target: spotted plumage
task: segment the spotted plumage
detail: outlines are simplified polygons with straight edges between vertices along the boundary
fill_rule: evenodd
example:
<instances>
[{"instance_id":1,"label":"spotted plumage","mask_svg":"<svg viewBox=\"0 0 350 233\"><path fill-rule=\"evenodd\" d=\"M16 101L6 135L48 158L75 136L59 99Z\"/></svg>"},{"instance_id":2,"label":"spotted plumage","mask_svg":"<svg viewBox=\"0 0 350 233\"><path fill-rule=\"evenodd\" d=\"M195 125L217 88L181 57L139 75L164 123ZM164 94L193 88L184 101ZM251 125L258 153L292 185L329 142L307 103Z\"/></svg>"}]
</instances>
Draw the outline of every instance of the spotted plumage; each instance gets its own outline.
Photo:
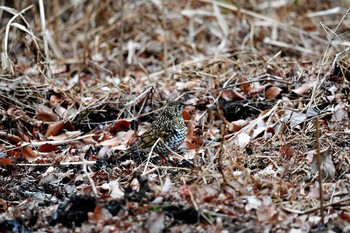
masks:
<instances>
[{"instance_id":1,"label":"spotted plumage","mask_svg":"<svg viewBox=\"0 0 350 233\"><path fill-rule=\"evenodd\" d=\"M184 104L178 101L176 101L169 104L158 118L154 121L149 129L142 135L138 141L122 154L119 158L126 156L134 152L141 151L149 151L154 145L157 142L156 146L154 148L154 152L160 155L165 155L170 152L169 148L173 150L177 149L185 139L187 128L183 119L182 112Z\"/></svg>"}]
</instances>

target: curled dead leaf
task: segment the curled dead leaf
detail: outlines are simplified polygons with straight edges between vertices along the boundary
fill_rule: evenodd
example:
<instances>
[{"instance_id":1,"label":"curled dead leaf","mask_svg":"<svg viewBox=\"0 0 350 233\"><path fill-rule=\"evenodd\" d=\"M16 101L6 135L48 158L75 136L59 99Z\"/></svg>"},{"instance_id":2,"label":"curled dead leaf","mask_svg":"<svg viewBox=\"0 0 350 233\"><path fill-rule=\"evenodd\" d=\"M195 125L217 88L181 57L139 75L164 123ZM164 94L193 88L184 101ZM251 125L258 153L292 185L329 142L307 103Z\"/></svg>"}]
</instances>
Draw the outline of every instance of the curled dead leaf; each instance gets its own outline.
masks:
<instances>
[{"instance_id":1,"label":"curled dead leaf","mask_svg":"<svg viewBox=\"0 0 350 233\"><path fill-rule=\"evenodd\" d=\"M270 87L270 88L266 90L265 95L266 99L269 100L273 100L277 98L280 94L282 90L281 88L275 87Z\"/></svg>"},{"instance_id":2,"label":"curled dead leaf","mask_svg":"<svg viewBox=\"0 0 350 233\"><path fill-rule=\"evenodd\" d=\"M58 116L48 107L44 105L40 104L39 103L36 107L36 119L39 120L46 122L56 122L58 120Z\"/></svg>"},{"instance_id":3,"label":"curled dead leaf","mask_svg":"<svg viewBox=\"0 0 350 233\"><path fill-rule=\"evenodd\" d=\"M24 157L30 162L34 161L37 157L37 153L31 149L32 148L26 146L26 147L21 148L21 151Z\"/></svg>"},{"instance_id":4,"label":"curled dead leaf","mask_svg":"<svg viewBox=\"0 0 350 233\"><path fill-rule=\"evenodd\" d=\"M59 132L62 128L64 125L64 121L60 121L49 125L47 130L45 134L46 137L53 136L57 136Z\"/></svg>"},{"instance_id":5,"label":"curled dead leaf","mask_svg":"<svg viewBox=\"0 0 350 233\"><path fill-rule=\"evenodd\" d=\"M131 124L132 120L128 120L122 119L115 122L115 123L110 130L111 132L126 131L129 129Z\"/></svg>"}]
</instances>

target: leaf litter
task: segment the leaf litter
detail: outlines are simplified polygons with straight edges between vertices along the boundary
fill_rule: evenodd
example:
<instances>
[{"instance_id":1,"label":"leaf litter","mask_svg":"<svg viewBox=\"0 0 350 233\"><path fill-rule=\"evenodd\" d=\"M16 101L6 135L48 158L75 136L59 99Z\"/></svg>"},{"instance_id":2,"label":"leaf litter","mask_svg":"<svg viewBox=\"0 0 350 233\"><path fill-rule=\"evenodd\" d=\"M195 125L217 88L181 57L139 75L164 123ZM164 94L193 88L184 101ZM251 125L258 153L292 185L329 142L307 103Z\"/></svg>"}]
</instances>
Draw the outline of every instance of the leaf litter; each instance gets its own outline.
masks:
<instances>
[{"instance_id":1,"label":"leaf litter","mask_svg":"<svg viewBox=\"0 0 350 233\"><path fill-rule=\"evenodd\" d=\"M314 232L318 231L345 232L349 230L350 213L348 193L349 169L349 100L348 9L331 1L319 3L314 2L266 1L229 3L224 1L201 0L197 1L127 1L47 2L39 1L39 5L31 5L25 1L14 1L1 6L1 66L0 95L1 99L0 152L0 230L6 232L40 232L49 230L72 232L141 232L175 232L179 231L200 232ZM165 159L153 154L148 155L136 154L119 162L118 156L138 139L168 103L178 98L187 105L182 113L188 129L185 142ZM315 118L319 121L320 137L316 133Z\"/></svg>"}]
</instances>

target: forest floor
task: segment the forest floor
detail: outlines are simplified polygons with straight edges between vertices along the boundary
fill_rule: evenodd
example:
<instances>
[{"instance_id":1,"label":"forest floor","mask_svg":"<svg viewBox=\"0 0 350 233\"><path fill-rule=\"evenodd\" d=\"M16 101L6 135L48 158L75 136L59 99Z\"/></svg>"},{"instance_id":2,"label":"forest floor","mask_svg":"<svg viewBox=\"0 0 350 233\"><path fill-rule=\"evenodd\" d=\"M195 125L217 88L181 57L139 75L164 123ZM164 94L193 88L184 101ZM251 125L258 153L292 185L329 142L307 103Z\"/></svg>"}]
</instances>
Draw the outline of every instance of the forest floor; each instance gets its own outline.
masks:
<instances>
[{"instance_id":1,"label":"forest floor","mask_svg":"<svg viewBox=\"0 0 350 233\"><path fill-rule=\"evenodd\" d=\"M321 1L312 0L290 1L219 1L209 0L187 1L110 1L40 1L16 1L6 4L0 0L1 65L0 86L0 232L294 232L350 232L350 171L349 144L350 58L349 51L350 19L347 1ZM185 141L176 152L162 158L153 153L118 159L119 155L133 144L160 114L166 105L177 99L186 104L183 114L188 129Z\"/></svg>"}]
</instances>

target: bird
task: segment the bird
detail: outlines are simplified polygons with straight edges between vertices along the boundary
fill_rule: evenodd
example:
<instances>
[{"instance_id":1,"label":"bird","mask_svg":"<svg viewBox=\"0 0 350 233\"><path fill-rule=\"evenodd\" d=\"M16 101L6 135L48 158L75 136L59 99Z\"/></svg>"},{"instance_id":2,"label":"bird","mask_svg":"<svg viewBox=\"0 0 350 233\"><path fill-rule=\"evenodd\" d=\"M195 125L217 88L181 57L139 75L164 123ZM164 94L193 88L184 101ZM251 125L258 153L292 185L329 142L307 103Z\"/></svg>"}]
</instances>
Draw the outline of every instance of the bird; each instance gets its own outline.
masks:
<instances>
[{"instance_id":1,"label":"bird","mask_svg":"<svg viewBox=\"0 0 350 233\"><path fill-rule=\"evenodd\" d=\"M160 115L152 124L150 128L143 134L141 136L139 140L117 158L119 159L135 152L142 152L151 151L151 149L154 145L154 150L158 155L163 156L169 154L173 150L175 150L182 144L186 137L187 129L185 122L182 115L182 111L185 105L179 101L174 101L169 104Z\"/></svg>"}]
</instances>

